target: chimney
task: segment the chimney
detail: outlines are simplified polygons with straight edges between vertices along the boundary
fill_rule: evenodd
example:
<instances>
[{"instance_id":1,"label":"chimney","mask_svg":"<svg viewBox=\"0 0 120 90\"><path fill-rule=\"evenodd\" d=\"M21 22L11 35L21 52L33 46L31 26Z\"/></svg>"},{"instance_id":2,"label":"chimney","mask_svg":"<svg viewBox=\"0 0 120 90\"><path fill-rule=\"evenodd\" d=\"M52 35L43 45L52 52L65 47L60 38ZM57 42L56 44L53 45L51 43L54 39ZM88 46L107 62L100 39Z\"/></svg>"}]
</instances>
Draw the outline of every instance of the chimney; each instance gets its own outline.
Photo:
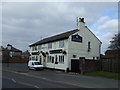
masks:
<instances>
[{"instance_id":1,"label":"chimney","mask_svg":"<svg viewBox=\"0 0 120 90\"><path fill-rule=\"evenodd\" d=\"M85 25L85 23L84 18L77 18L77 28L78 30L82 29Z\"/></svg>"},{"instance_id":2,"label":"chimney","mask_svg":"<svg viewBox=\"0 0 120 90\"><path fill-rule=\"evenodd\" d=\"M8 50L11 50L12 49L12 45L8 44L7 47Z\"/></svg>"}]
</instances>

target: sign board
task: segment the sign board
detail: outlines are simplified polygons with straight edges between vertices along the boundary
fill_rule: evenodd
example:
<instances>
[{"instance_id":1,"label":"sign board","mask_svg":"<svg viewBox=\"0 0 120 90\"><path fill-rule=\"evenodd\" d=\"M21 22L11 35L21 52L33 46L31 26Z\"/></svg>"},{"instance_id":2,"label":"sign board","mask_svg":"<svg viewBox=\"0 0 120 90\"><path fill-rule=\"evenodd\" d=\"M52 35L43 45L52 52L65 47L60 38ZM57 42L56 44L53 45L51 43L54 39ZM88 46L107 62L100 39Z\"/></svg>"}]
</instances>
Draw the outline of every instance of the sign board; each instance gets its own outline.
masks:
<instances>
[{"instance_id":1,"label":"sign board","mask_svg":"<svg viewBox=\"0 0 120 90\"><path fill-rule=\"evenodd\" d=\"M59 50L54 50L48 51L51 53L49 54L61 53L63 52L62 49L57 49Z\"/></svg>"},{"instance_id":2,"label":"sign board","mask_svg":"<svg viewBox=\"0 0 120 90\"><path fill-rule=\"evenodd\" d=\"M72 41L77 42L81 42L82 44L82 37L78 35L72 35Z\"/></svg>"}]
</instances>

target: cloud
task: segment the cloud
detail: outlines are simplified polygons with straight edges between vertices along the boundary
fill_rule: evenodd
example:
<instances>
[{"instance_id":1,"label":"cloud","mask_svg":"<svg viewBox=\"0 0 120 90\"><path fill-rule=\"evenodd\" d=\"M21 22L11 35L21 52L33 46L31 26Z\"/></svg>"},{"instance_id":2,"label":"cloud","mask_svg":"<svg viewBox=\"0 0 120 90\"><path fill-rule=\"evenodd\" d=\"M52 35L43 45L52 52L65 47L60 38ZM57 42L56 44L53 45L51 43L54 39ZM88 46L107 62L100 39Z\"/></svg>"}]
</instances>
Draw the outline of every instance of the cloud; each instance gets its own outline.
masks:
<instances>
[{"instance_id":1,"label":"cloud","mask_svg":"<svg viewBox=\"0 0 120 90\"><path fill-rule=\"evenodd\" d=\"M97 21L100 25L101 24L111 19L110 18L109 16L102 16L104 17L99 17L101 18Z\"/></svg>"},{"instance_id":2,"label":"cloud","mask_svg":"<svg viewBox=\"0 0 120 90\"><path fill-rule=\"evenodd\" d=\"M100 37L101 42L102 40L102 46L101 51L104 55L104 53L108 48L109 44L110 46L110 40L111 42L113 35L114 37L114 33L110 32L109 32L104 35Z\"/></svg>"},{"instance_id":3,"label":"cloud","mask_svg":"<svg viewBox=\"0 0 120 90\"><path fill-rule=\"evenodd\" d=\"M99 24L95 29L97 29L100 24L99 30L93 31L94 32L99 36L100 33L104 31L102 29L110 30L113 26L114 29L116 26L112 23L117 21L111 21L111 18L108 16L104 16L100 18L101 13L103 13L112 9L116 9L116 7L117 3L104 3L91 3L93 2L87 3L81 3L83 2L77 3L71 2L73 3L64 3L66 2L60 3L54 2L42 3L44 2L36 3L16 3L12 2L14 3L3 3L3 7L2 12L3 12L2 16L3 36L3 44L5 45L8 43L12 44L17 47L23 50L27 49L28 45L37 41L40 40L40 37L47 37L63 32L77 28L76 27L76 18L79 17L84 17L86 22L86 25L90 26L94 24L95 24L98 20ZM110 25L109 27L107 26ZM105 24L104 22L105 20Z\"/></svg>"},{"instance_id":4,"label":"cloud","mask_svg":"<svg viewBox=\"0 0 120 90\"><path fill-rule=\"evenodd\" d=\"M111 19L113 20L109 20L107 21L103 24L98 27L99 30L104 30L111 31L115 33L117 33L118 29L118 20L116 19Z\"/></svg>"}]
</instances>

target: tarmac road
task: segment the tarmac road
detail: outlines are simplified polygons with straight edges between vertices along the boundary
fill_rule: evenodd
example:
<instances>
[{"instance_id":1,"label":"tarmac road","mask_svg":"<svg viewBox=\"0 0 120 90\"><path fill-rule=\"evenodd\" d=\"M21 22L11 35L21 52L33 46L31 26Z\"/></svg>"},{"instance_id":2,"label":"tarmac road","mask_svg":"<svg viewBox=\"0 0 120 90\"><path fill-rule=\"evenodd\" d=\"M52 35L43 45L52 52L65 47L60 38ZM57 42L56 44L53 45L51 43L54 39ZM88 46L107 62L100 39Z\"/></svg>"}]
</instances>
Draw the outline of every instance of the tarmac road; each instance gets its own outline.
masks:
<instances>
[{"instance_id":1,"label":"tarmac road","mask_svg":"<svg viewBox=\"0 0 120 90\"><path fill-rule=\"evenodd\" d=\"M11 85L8 85L7 82L8 81L9 83L16 84L11 86L13 86L12 88L29 88L38 88L36 89L45 88L93 88L98 89L102 88L102 90L103 90L103 88L110 90L114 90L118 88L118 80L102 78L94 77L85 76L77 74L72 74L59 71L55 71L46 69L42 71L38 71L28 70L27 68L27 64L9 64L9 66L8 68L6 64L3 64L3 74L2 72L3 80L3 88L10 88Z\"/></svg>"}]
</instances>

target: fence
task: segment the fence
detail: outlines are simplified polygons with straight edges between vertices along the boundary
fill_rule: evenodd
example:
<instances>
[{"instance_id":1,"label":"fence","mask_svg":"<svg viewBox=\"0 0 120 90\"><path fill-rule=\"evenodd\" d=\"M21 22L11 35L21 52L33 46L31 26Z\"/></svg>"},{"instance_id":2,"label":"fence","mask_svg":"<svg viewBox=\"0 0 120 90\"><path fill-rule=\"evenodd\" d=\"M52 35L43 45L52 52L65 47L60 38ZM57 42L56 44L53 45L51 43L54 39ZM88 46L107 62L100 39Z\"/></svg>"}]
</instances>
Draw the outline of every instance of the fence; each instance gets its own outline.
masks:
<instances>
[{"instance_id":1,"label":"fence","mask_svg":"<svg viewBox=\"0 0 120 90\"><path fill-rule=\"evenodd\" d=\"M85 67L84 71L86 72L90 72L99 71L100 69L100 65L99 60L95 60L85 59L85 63L84 67Z\"/></svg>"},{"instance_id":2,"label":"fence","mask_svg":"<svg viewBox=\"0 0 120 90\"><path fill-rule=\"evenodd\" d=\"M15 60L3 60L2 63L27 63L29 61L26 59L20 59L22 60L17 59Z\"/></svg>"},{"instance_id":3,"label":"fence","mask_svg":"<svg viewBox=\"0 0 120 90\"><path fill-rule=\"evenodd\" d=\"M71 71L76 72L84 73L85 72L91 72L100 71L111 72L115 72L115 73L119 72L119 66L120 62L118 62L118 59L103 59L97 60L83 59L78 59L76 60L72 60L71 65L72 65L71 70Z\"/></svg>"},{"instance_id":4,"label":"fence","mask_svg":"<svg viewBox=\"0 0 120 90\"><path fill-rule=\"evenodd\" d=\"M81 58L77 59L72 59L71 62L71 71L80 73L89 72L94 72L100 70L100 65L99 60L94 60L90 59L92 60L88 59Z\"/></svg>"},{"instance_id":5,"label":"fence","mask_svg":"<svg viewBox=\"0 0 120 90\"><path fill-rule=\"evenodd\" d=\"M100 71L113 72L119 72L119 67L120 61L117 59L102 59L99 61L100 67Z\"/></svg>"}]
</instances>

